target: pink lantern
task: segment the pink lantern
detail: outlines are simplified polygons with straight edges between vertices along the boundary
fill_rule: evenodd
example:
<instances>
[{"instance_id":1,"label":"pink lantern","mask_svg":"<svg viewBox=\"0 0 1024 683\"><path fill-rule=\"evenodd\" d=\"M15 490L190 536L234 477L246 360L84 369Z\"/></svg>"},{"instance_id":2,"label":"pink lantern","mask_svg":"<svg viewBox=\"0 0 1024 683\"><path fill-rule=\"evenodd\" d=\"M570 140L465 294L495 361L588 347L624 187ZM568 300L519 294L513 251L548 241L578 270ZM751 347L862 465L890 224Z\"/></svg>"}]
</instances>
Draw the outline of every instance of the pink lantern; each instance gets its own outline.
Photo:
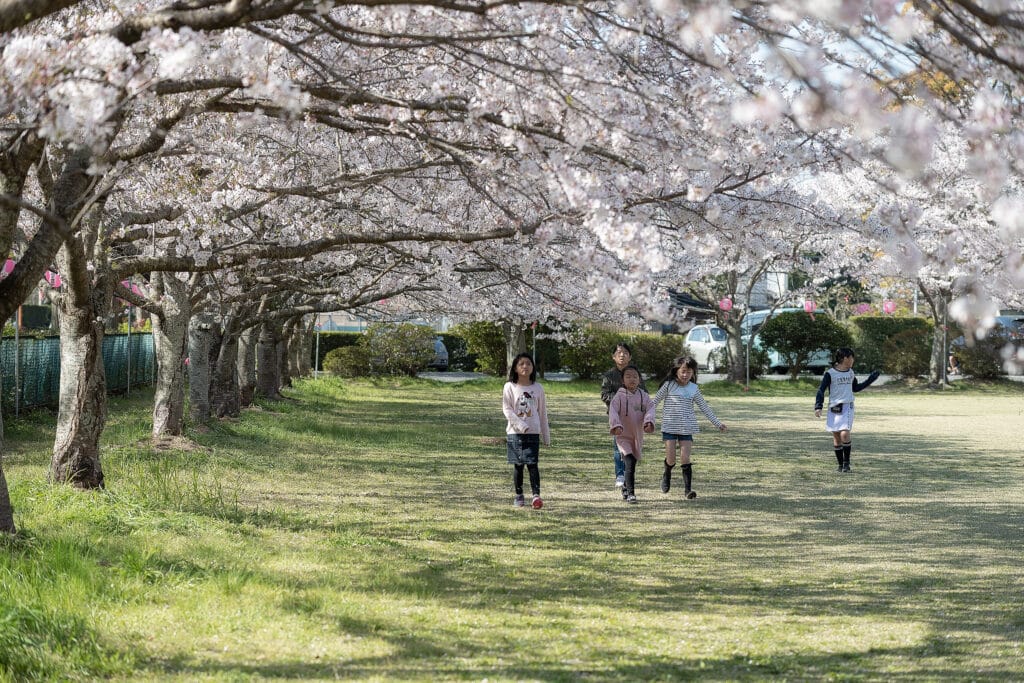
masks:
<instances>
[{"instance_id":1,"label":"pink lantern","mask_svg":"<svg viewBox=\"0 0 1024 683\"><path fill-rule=\"evenodd\" d=\"M885 300L882 307L884 313L889 314L893 314L896 308L896 303L891 300Z\"/></svg>"},{"instance_id":2,"label":"pink lantern","mask_svg":"<svg viewBox=\"0 0 1024 683\"><path fill-rule=\"evenodd\" d=\"M44 278L49 285L54 288L58 289L62 286L62 281L60 275L54 272L47 270L44 274Z\"/></svg>"},{"instance_id":3,"label":"pink lantern","mask_svg":"<svg viewBox=\"0 0 1024 683\"><path fill-rule=\"evenodd\" d=\"M721 310L726 312L730 311L733 307L733 303L730 297L725 297L719 301L718 305Z\"/></svg>"},{"instance_id":4,"label":"pink lantern","mask_svg":"<svg viewBox=\"0 0 1024 683\"><path fill-rule=\"evenodd\" d=\"M813 314L816 309L816 303L812 300L805 300L803 307L804 307L805 312Z\"/></svg>"},{"instance_id":5,"label":"pink lantern","mask_svg":"<svg viewBox=\"0 0 1024 683\"><path fill-rule=\"evenodd\" d=\"M14 269L15 265L15 261L11 259L7 259L4 264L2 270L2 275L5 276L9 275Z\"/></svg>"}]
</instances>

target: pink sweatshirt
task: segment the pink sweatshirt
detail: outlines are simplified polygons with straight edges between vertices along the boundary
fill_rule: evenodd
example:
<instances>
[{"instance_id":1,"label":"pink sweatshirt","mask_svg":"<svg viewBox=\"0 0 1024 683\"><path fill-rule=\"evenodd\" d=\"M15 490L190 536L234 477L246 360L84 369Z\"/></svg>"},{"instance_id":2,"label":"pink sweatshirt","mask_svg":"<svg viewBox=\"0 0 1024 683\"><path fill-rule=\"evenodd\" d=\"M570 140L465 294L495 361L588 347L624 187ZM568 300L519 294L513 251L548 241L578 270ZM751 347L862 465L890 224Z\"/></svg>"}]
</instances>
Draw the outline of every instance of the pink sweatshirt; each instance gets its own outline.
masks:
<instances>
[{"instance_id":1,"label":"pink sweatshirt","mask_svg":"<svg viewBox=\"0 0 1024 683\"><path fill-rule=\"evenodd\" d=\"M609 406L609 419L610 431L622 426L623 433L614 437L619 450L623 455L632 454L639 462L641 458L644 433L643 426L648 423L653 425L655 421L655 406L648 393L640 388L632 393L622 386L614 395Z\"/></svg>"},{"instance_id":2,"label":"pink sweatshirt","mask_svg":"<svg viewBox=\"0 0 1024 683\"><path fill-rule=\"evenodd\" d=\"M545 446L550 445L550 437L544 390L539 383L535 383L525 386L507 381L503 390L503 411L508 421L506 434L539 434L542 442Z\"/></svg>"}]
</instances>

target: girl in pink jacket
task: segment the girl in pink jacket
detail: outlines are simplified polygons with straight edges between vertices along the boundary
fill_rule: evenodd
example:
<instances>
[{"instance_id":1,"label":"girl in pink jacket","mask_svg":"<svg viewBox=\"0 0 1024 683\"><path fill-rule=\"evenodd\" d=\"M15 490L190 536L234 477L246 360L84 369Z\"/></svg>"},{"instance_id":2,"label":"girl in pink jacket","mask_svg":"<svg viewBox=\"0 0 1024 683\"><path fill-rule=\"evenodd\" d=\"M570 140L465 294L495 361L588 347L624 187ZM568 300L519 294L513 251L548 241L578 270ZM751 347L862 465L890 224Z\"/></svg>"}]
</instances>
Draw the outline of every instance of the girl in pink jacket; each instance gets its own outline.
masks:
<instances>
[{"instance_id":1,"label":"girl in pink jacket","mask_svg":"<svg viewBox=\"0 0 1024 683\"><path fill-rule=\"evenodd\" d=\"M648 393L639 387L641 379L639 370L634 366L628 366L622 371L623 385L613 397L609 406L609 425L625 465L625 481L622 490L623 500L634 505L637 501L635 494L635 475L636 465L642 456L643 434L654 432L655 406Z\"/></svg>"}]
</instances>

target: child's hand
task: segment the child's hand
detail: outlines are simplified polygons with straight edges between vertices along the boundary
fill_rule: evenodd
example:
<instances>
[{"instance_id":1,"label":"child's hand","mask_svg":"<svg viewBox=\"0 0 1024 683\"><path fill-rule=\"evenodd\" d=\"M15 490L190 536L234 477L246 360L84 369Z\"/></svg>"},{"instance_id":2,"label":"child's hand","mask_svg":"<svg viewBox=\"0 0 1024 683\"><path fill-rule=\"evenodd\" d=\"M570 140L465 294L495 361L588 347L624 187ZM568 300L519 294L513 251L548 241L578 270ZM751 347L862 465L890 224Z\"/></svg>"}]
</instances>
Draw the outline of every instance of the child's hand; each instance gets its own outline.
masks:
<instances>
[{"instance_id":1,"label":"child's hand","mask_svg":"<svg viewBox=\"0 0 1024 683\"><path fill-rule=\"evenodd\" d=\"M611 431L613 435L617 436L622 434L623 432L623 428L621 427L616 427L611 430Z\"/></svg>"},{"instance_id":2,"label":"child's hand","mask_svg":"<svg viewBox=\"0 0 1024 683\"><path fill-rule=\"evenodd\" d=\"M653 433L654 431L654 424L649 422L645 423L643 429L645 433Z\"/></svg>"},{"instance_id":3,"label":"child's hand","mask_svg":"<svg viewBox=\"0 0 1024 683\"><path fill-rule=\"evenodd\" d=\"M724 423L718 426L719 431L724 432L727 430L727 426Z\"/></svg>"},{"instance_id":4,"label":"child's hand","mask_svg":"<svg viewBox=\"0 0 1024 683\"><path fill-rule=\"evenodd\" d=\"M818 417L820 418L822 411L821 409L815 409L814 413L816 417Z\"/></svg>"}]
</instances>

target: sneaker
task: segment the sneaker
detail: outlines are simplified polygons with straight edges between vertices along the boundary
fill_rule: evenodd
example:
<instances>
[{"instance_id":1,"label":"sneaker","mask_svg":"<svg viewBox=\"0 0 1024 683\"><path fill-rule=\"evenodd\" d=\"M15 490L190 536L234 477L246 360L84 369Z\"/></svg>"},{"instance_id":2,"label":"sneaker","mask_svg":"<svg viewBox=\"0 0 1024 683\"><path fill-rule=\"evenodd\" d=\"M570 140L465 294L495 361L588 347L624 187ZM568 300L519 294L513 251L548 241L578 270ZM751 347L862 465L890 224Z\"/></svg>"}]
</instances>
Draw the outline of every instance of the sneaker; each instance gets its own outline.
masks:
<instances>
[{"instance_id":1,"label":"sneaker","mask_svg":"<svg viewBox=\"0 0 1024 683\"><path fill-rule=\"evenodd\" d=\"M627 500L628 494L627 490L623 487L621 491L621 493L623 500Z\"/></svg>"},{"instance_id":2,"label":"sneaker","mask_svg":"<svg viewBox=\"0 0 1024 683\"><path fill-rule=\"evenodd\" d=\"M533 509L541 509L543 505L543 501L539 495L535 495L532 500L532 505Z\"/></svg>"},{"instance_id":3,"label":"sneaker","mask_svg":"<svg viewBox=\"0 0 1024 683\"><path fill-rule=\"evenodd\" d=\"M633 494L627 494L629 495L625 497L625 501L630 504L635 504L638 502L636 496Z\"/></svg>"},{"instance_id":4,"label":"sneaker","mask_svg":"<svg viewBox=\"0 0 1024 683\"><path fill-rule=\"evenodd\" d=\"M618 488L622 488L624 485L624 476L620 476L615 478L615 486Z\"/></svg>"},{"instance_id":5,"label":"sneaker","mask_svg":"<svg viewBox=\"0 0 1024 683\"><path fill-rule=\"evenodd\" d=\"M693 499L697 497L697 495L695 491L691 490L685 492L685 498L688 499Z\"/></svg>"},{"instance_id":6,"label":"sneaker","mask_svg":"<svg viewBox=\"0 0 1024 683\"><path fill-rule=\"evenodd\" d=\"M515 507L525 507L525 495L521 494L516 495L513 503Z\"/></svg>"}]
</instances>

